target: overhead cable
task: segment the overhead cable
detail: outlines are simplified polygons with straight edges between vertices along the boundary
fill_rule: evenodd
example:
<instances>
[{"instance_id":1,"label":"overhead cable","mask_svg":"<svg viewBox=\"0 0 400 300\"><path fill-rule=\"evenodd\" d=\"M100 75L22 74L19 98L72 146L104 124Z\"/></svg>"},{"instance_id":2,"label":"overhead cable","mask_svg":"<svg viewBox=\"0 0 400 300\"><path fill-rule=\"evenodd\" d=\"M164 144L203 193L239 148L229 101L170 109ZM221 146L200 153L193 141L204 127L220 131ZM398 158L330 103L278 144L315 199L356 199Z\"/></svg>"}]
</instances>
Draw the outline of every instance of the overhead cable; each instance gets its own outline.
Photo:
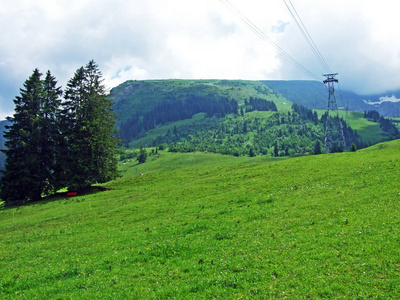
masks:
<instances>
[{"instance_id":1,"label":"overhead cable","mask_svg":"<svg viewBox=\"0 0 400 300\"><path fill-rule=\"evenodd\" d=\"M278 52L282 57L291 63L300 70L307 75L319 81L320 81L320 78L314 74L297 61L292 57L285 51L280 47L261 30L249 19L237 8L228 0L219 0L224 4L230 9L249 27L259 38L268 43L272 45Z\"/></svg>"},{"instance_id":2,"label":"overhead cable","mask_svg":"<svg viewBox=\"0 0 400 300\"><path fill-rule=\"evenodd\" d=\"M304 38L305 38L308 44L313 52L315 56L322 66L328 73L332 73L332 72L325 60L318 49L305 25L304 24L301 19L291 0L283 0L287 8L292 16Z\"/></svg>"}]
</instances>

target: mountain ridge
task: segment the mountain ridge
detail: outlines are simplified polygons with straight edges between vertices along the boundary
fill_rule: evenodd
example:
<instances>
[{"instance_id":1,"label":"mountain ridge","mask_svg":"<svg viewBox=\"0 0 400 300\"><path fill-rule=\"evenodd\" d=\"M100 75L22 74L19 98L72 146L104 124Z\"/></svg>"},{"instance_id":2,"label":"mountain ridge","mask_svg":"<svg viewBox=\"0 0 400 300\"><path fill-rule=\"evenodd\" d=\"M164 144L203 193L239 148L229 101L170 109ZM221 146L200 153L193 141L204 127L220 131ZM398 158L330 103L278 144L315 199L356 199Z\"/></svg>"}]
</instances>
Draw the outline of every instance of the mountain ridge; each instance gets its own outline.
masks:
<instances>
[{"instance_id":1,"label":"mountain ridge","mask_svg":"<svg viewBox=\"0 0 400 300\"><path fill-rule=\"evenodd\" d=\"M310 80L243 80L197 79L160 79L156 80L129 80L111 89L110 94L112 98L115 93L121 93L121 87L126 88L123 92L131 98L130 92L141 95L140 88L146 87L146 85L159 85L153 92L161 92L160 85L170 86L173 81L182 86L182 90L177 96L190 93L190 84L202 84L215 87L226 85L232 88L234 83L236 86L245 85L250 85L254 87L261 83L268 87L270 93L277 96L281 96L293 103L299 104L312 109L318 109L327 110L327 104L328 94L327 87L322 82ZM363 112L373 110L378 111L382 116L389 117L395 117L400 116L400 90L392 90L380 93L368 94L358 94L352 91L336 88L335 94L338 107L341 110L345 110ZM167 88L162 93L173 92ZM121 103L116 103L117 107Z\"/></svg>"},{"instance_id":2,"label":"mountain ridge","mask_svg":"<svg viewBox=\"0 0 400 300\"><path fill-rule=\"evenodd\" d=\"M371 110L375 110L385 117L395 117L400 115L400 90L392 90L384 92L364 95L349 91L336 88L335 95L339 109L345 110L362 112ZM328 89L323 83L318 81L296 80L262 80L262 82L275 90L293 102L307 107L313 109L327 109Z\"/></svg>"}]
</instances>

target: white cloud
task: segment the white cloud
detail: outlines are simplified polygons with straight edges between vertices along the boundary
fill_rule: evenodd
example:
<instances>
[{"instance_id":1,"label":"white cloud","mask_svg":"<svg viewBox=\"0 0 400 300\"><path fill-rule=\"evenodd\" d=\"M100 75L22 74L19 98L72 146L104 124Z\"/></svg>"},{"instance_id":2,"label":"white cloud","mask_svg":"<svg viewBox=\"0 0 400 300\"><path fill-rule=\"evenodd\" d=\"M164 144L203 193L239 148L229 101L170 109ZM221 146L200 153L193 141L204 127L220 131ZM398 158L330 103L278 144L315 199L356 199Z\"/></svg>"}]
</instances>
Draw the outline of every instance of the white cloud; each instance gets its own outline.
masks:
<instances>
[{"instance_id":1,"label":"white cloud","mask_svg":"<svg viewBox=\"0 0 400 300\"><path fill-rule=\"evenodd\" d=\"M395 94L390 97L389 96L381 97L380 96L379 101L377 101L363 100L366 104L373 105L379 105L385 102L397 103L400 102L400 99L396 98Z\"/></svg>"},{"instance_id":2,"label":"white cloud","mask_svg":"<svg viewBox=\"0 0 400 300\"><path fill-rule=\"evenodd\" d=\"M3 120L4 120L8 117L12 117L14 113L13 109L12 108L10 109L2 104L7 103L0 94L0 121ZM0 134L2 134L1 131Z\"/></svg>"},{"instance_id":3,"label":"white cloud","mask_svg":"<svg viewBox=\"0 0 400 300\"><path fill-rule=\"evenodd\" d=\"M0 95L2 99L1 110L7 113L13 109L12 99L17 95L22 84L31 74L33 69L37 67L44 73L50 69L61 85L65 85L76 69L93 59L99 64L109 88L129 79L197 78L282 79L312 79L280 57L272 46L258 38L221 0L192 1L188 0L96 0L46 0L36 1L24 0L12 1L0 0ZM350 5L348 0L325 1L305 0L291 0L332 71L338 72L342 89L352 89L363 94L399 88L398 73L400 66L400 21L393 1L353 0ZM324 72L301 35L282 1L242 0L229 0L235 6L269 37L301 64L318 76Z\"/></svg>"},{"instance_id":4,"label":"white cloud","mask_svg":"<svg viewBox=\"0 0 400 300\"><path fill-rule=\"evenodd\" d=\"M111 88L116 86L128 80L137 79L135 80L147 79L149 76L148 72L143 68L139 67L145 65L142 61L134 59L127 57L113 57L110 61L106 62L103 67L104 70L103 75L105 79L105 83L107 87Z\"/></svg>"},{"instance_id":5,"label":"white cloud","mask_svg":"<svg viewBox=\"0 0 400 300\"><path fill-rule=\"evenodd\" d=\"M331 1L318 5L313 0L305 0L301 4L293 2L298 7L298 11L322 54L333 72L339 72L339 79L343 87L364 94L396 89L400 87L400 83L396 75L400 67L400 59L398 47L400 40L400 28L394 1L384 0L378 2L370 0L353 0L350 5L348 1L344 0ZM292 21L279 43L286 49L291 49L296 57L303 63L318 72L320 67L295 25ZM285 74L291 71L286 69Z\"/></svg>"}]
</instances>

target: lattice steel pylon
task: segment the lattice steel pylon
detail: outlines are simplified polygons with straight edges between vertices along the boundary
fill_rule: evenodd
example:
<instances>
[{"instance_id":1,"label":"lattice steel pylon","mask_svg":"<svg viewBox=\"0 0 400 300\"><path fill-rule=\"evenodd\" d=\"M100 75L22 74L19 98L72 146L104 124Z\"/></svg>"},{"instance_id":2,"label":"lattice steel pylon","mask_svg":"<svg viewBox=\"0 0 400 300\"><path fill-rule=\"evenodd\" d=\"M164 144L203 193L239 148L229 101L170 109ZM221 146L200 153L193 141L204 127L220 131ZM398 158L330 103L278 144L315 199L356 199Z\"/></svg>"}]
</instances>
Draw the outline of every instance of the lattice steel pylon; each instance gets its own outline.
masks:
<instances>
[{"instance_id":1,"label":"lattice steel pylon","mask_svg":"<svg viewBox=\"0 0 400 300\"><path fill-rule=\"evenodd\" d=\"M343 125L339 117L337 104L336 101L334 89L334 83L339 81L334 77L339 74L337 73L333 74L323 74L327 79L323 81L325 85L328 84L328 89L329 93L328 104L327 117L325 125L325 135L324 152L327 153L335 152L344 151L346 147L346 144L343 129Z\"/></svg>"}]
</instances>

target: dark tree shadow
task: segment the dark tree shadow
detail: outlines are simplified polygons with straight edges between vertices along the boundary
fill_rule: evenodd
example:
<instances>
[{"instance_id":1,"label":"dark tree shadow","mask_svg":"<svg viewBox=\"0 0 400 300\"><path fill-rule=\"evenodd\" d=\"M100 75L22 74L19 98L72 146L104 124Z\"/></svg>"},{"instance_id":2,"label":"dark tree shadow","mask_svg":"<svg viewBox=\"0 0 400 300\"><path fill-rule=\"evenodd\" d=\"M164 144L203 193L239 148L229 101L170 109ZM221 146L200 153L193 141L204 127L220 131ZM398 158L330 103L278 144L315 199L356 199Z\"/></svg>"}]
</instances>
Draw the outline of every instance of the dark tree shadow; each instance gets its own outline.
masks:
<instances>
[{"instance_id":1,"label":"dark tree shadow","mask_svg":"<svg viewBox=\"0 0 400 300\"><path fill-rule=\"evenodd\" d=\"M19 207L26 207L34 205L42 205L55 201L72 199L79 196L95 194L101 192L112 190L112 188L100 186L91 186L79 190L72 194L73 195L69 194L71 192L58 192L48 196L44 197L43 196L40 200L34 201L28 201L23 203L17 202L14 204L10 206L0 206L0 210L5 210L14 208Z\"/></svg>"}]
</instances>

